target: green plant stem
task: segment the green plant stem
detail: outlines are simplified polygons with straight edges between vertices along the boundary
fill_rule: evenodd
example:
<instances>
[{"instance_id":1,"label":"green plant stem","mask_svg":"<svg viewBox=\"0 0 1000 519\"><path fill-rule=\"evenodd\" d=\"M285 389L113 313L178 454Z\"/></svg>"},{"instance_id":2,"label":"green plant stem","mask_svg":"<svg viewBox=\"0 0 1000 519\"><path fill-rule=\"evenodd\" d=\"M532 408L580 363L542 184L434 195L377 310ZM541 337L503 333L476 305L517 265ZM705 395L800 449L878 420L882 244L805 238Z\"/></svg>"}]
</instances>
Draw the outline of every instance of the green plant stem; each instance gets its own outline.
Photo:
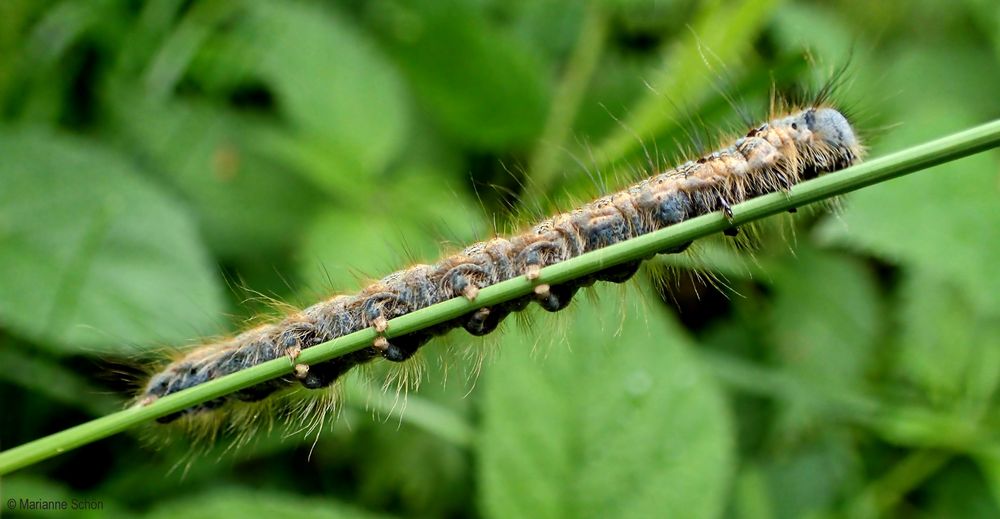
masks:
<instances>
[{"instance_id":1,"label":"green plant stem","mask_svg":"<svg viewBox=\"0 0 1000 519\"><path fill-rule=\"evenodd\" d=\"M704 101L718 81L729 75L723 64L740 62L750 48L752 39L780 5L780 0L741 0L734 2L703 2L688 29L692 39L681 39L685 43L664 49L662 66L647 80L648 92L631 106L619 130L597 145L593 153L596 162L594 166L598 171L627 158L640 147L645 140L659 134L678 119L685 119L677 100L685 100L692 109Z\"/></svg>"},{"instance_id":2,"label":"green plant stem","mask_svg":"<svg viewBox=\"0 0 1000 519\"><path fill-rule=\"evenodd\" d=\"M731 223L720 213L708 214L544 268L535 282L519 277L482 289L475 301L456 298L392 319L386 335L390 337L406 334L459 317L481 307L491 306L529 294L538 283L559 284L593 273L614 265L643 258L714 233L804 205L846 193L909 173L976 153L1000 145L1000 119L968 130L876 159L844 170L802 183L785 192L768 194L734 206ZM4 474L120 432L142 423L289 373L293 366L287 358L280 358L164 397L146 406L137 406L88 422L0 453L0 474ZM370 346L377 335L370 327L303 351L296 362L314 364Z\"/></svg>"},{"instance_id":3,"label":"green plant stem","mask_svg":"<svg viewBox=\"0 0 1000 519\"><path fill-rule=\"evenodd\" d=\"M597 1L592 1L587 4L577 43L569 59L564 73L555 93L546 124L536 149L529 162L529 181L521 200L540 201L548 192L559 170L560 153L571 132L579 108L601 56L607 36L608 20L602 4Z\"/></svg>"},{"instance_id":4,"label":"green plant stem","mask_svg":"<svg viewBox=\"0 0 1000 519\"><path fill-rule=\"evenodd\" d=\"M909 492L920 485L946 465L954 457L952 453L944 451L928 449L920 449L909 454L896 464L884 475L866 487L852 504L851 517L882 517Z\"/></svg>"},{"instance_id":5,"label":"green plant stem","mask_svg":"<svg viewBox=\"0 0 1000 519\"><path fill-rule=\"evenodd\" d=\"M823 416L867 428L890 444L918 449L932 449L973 455L993 440L991 427L981 419L970 420L964 416L909 404L888 402L846 387L830 387L782 370L761 366L732 356L703 350L699 356L713 374L724 384L746 393L779 400L789 404L802 403Z\"/></svg>"}]
</instances>

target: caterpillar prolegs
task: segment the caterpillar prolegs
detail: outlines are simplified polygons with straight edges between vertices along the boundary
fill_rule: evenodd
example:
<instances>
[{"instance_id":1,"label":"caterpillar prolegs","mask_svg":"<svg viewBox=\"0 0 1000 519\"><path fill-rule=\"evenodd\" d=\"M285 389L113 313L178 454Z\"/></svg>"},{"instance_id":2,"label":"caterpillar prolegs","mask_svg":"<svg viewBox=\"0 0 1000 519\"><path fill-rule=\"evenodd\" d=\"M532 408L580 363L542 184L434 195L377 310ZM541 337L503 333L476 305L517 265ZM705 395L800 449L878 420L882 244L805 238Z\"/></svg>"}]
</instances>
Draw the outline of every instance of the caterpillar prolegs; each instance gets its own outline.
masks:
<instances>
[{"instance_id":1,"label":"caterpillar prolegs","mask_svg":"<svg viewBox=\"0 0 1000 519\"><path fill-rule=\"evenodd\" d=\"M463 297L473 300L480 289L521 275L533 280L544 267L718 210L731 217L731 205L760 195L786 189L803 180L850 166L861 158L864 152L854 129L842 113L828 106L812 106L774 117L723 148L595 200L577 209L548 218L524 233L477 243L432 265L418 265L390 274L354 295L342 295L317 303L274 323L262 325L225 340L198 347L154 374L138 397L140 404L282 356L294 359L301 350L365 328L373 328L378 334L372 346L311 366L297 365L293 377L274 379L160 419L166 423L186 414L204 413L226 405L229 399L252 402L264 399L279 389L298 383L309 389L325 388L354 367L379 357L395 362L405 361L433 337L459 327L476 336L491 333L509 314L523 310L533 301L551 313L565 308L579 289L600 281L620 283L632 278L641 262L625 263L561 285L537 285L533 294L495 306L481 308L459 318L417 332L388 339L384 334L388 320L452 298ZM684 247L660 252L679 253Z\"/></svg>"}]
</instances>

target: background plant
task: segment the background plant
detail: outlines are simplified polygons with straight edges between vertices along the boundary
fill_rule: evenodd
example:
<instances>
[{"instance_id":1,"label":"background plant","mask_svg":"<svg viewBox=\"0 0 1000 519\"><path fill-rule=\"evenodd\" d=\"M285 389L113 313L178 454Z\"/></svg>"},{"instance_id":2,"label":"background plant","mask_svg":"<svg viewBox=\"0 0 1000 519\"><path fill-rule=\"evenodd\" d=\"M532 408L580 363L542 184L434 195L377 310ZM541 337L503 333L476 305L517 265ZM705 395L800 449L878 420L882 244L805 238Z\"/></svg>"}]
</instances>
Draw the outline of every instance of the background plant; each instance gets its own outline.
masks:
<instances>
[{"instance_id":1,"label":"background plant","mask_svg":"<svg viewBox=\"0 0 1000 519\"><path fill-rule=\"evenodd\" d=\"M3 2L0 37L0 365L4 449L116 409L139 353L240 327L247 315L271 309L254 294L305 304L333 289L354 288L359 271L376 277L413 258L433 259L441 239L463 244L490 232L489 218L528 191L546 210L597 192L588 169L609 179L646 166L643 149L668 151L691 138L688 121L738 129L718 88L751 107L763 105L772 80L781 91L822 72L801 59L807 49L820 64L839 65L854 48L853 83L844 93L869 128L895 126L873 142L876 155L997 116L999 13L987 2L959 2L943 14L933 2L866 3L694 2L399 2L106 2ZM428 379L398 419L372 420L363 407L370 389L359 385L338 427L322 436L307 462L313 437L263 438L249 450L163 476L188 450L181 441L153 453L137 435L112 438L3 479L4 497L95 497L120 514L166 515L180 509L214 516L311 512L346 515L567 515L682 510L694 516L781 517L849 515L997 515L1000 475L995 406L1000 328L996 153L983 155L851 195L841 215L797 214L793 246L766 227L755 262L709 243L705 261L731 288L720 292L681 281L664 303L649 293L604 291L600 299L548 324L506 333L473 392L460 376L443 386L434 356L461 362L441 345L429 347ZM932 20L938 31L914 32ZM539 343L546 354L527 355Z\"/></svg>"}]
</instances>

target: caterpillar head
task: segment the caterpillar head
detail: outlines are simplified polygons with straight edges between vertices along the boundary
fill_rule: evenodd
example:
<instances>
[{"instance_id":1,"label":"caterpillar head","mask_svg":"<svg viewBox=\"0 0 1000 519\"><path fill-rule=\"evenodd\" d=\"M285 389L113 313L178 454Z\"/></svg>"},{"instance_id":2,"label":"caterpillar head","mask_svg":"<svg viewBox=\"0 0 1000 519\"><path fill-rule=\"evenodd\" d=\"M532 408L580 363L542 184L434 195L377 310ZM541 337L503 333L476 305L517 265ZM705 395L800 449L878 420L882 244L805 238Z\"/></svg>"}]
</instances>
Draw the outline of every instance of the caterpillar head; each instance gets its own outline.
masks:
<instances>
[{"instance_id":1,"label":"caterpillar head","mask_svg":"<svg viewBox=\"0 0 1000 519\"><path fill-rule=\"evenodd\" d=\"M844 115L836 109L825 107L813 107L802 110L777 121L775 126L783 127L794 139L807 164L806 178L822 173L843 169L855 163L862 157L864 150L853 127Z\"/></svg>"},{"instance_id":2,"label":"caterpillar head","mask_svg":"<svg viewBox=\"0 0 1000 519\"><path fill-rule=\"evenodd\" d=\"M847 150L860 150L860 144L853 128L844 115L832 108L816 108L803 111L802 116L807 127L813 133L814 139L818 139L831 148Z\"/></svg>"}]
</instances>

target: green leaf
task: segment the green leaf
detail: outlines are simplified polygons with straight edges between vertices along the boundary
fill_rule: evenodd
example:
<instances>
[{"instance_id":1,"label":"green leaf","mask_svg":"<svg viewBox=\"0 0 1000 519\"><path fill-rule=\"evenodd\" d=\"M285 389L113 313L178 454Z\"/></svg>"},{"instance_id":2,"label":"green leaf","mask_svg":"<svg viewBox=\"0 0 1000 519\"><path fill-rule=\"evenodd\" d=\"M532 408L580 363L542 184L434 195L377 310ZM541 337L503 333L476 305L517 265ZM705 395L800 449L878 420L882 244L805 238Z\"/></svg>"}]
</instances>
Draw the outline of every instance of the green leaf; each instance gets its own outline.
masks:
<instances>
[{"instance_id":1,"label":"green leaf","mask_svg":"<svg viewBox=\"0 0 1000 519\"><path fill-rule=\"evenodd\" d=\"M954 280L969 296L973 304L1000 312L1000 276L995 275L995 266L1000 264L1000 213L996 210L999 191L997 180L998 155L993 151L942 165L926 171L851 194L846 201L846 209L839 219L829 219L820 232L826 238L878 256L892 263L919 267L942 278ZM882 89L902 89L895 107L886 107L886 116L896 115L901 125L879 143L879 148L893 150L981 121L996 96L985 94L984 85L992 83L1000 89L1000 75L995 73L995 62L969 52L952 55L928 50L928 56L911 52L893 61L891 75ZM926 102L927 91L938 92L956 101L952 103ZM927 76L921 85L915 85L912 78ZM938 70L935 74L925 74L930 69Z\"/></svg>"},{"instance_id":2,"label":"green leaf","mask_svg":"<svg viewBox=\"0 0 1000 519\"><path fill-rule=\"evenodd\" d=\"M360 428L355 424L353 451L358 467L354 477L359 484L357 501L380 507L393 505L406 511L406 515L437 517L452 515L467 505L473 483L467 444L455 440L472 438L474 429L454 420L461 417L456 407L449 408L440 398L425 398L426 389L439 390L443 378L434 373L426 376L427 383L422 384L418 394L400 395L390 388L387 394L371 387L368 394L349 395L349 404L363 408ZM469 390L451 380L450 385L456 401L469 394ZM449 428L454 432L469 432L468 436L429 434L433 427L440 433ZM426 362L427 367L444 364L445 360L441 362ZM320 452L315 459L322 463L325 452ZM428 348L439 348L441 344L433 343ZM370 416L376 416L376 423L371 423ZM420 420L427 425L418 428ZM470 398L461 403L468 405Z\"/></svg>"},{"instance_id":3,"label":"green leaf","mask_svg":"<svg viewBox=\"0 0 1000 519\"><path fill-rule=\"evenodd\" d=\"M927 513L926 517L959 517L973 519L984 519L1000 517L1000 505L991 493L980 472L967 461L961 460L949 465L939 474L929 481L923 493L925 504L922 508Z\"/></svg>"},{"instance_id":4,"label":"green leaf","mask_svg":"<svg viewBox=\"0 0 1000 519\"><path fill-rule=\"evenodd\" d=\"M140 96L118 91L117 121L120 131L131 145L149 158L153 169L183 195L197 211L198 220L210 246L222 256L248 255L258 257L293 245L304 223L314 216L325 200L312 184L291 173L295 170L266 152L264 142L271 129L265 121L240 116L230 111L209 105L176 101L164 103L149 102Z\"/></svg>"},{"instance_id":5,"label":"green leaf","mask_svg":"<svg viewBox=\"0 0 1000 519\"><path fill-rule=\"evenodd\" d=\"M899 338L898 360L894 365L897 372L922 387L933 400L948 402L967 397L979 405L984 405L996 390L1000 375L1000 325L994 314L984 314L966 299L955 286L921 269L906 276L899 292L898 318L903 328Z\"/></svg>"},{"instance_id":6,"label":"green leaf","mask_svg":"<svg viewBox=\"0 0 1000 519\"><path fill-rule=\"evenodd\" d=\"M815 54L817 64L822 68L841 66L851 53L854 41L857 37L852 34L851 27L841 16L845 11L833 9L829 6L793 3L789 3L776 11L774 23L774 37L778 43L777 48L787 51L794 49L802 49ZM816 27L822 27L823 31L817 31Z\"/></svg>"},{"instance_id":7,"label":"green leaf","mask_svg":"<svg viewBox=\"0 0 1000 519\"><path fill-rule=\"evenodd\" d=\"M525 44L494 25L469 6L459 2L412 2L405 7L394 3L382 4L387 25L381 32L386 35L399 67L407 76L421 103L455 140L480 148L494 150L529 144L540 132L544 123L550 90L542 64Z\"/></svg>"},{"instance_id":8,"label":"green leaf","mask_svg":"<svg viewBox=\"0 0 1000 519\"><path fill-rule=\"evenodd\" d=\"M822 233L835 240L872 253L891 262L917 266L943 277L955 280L969 295L976 304L1000 311L1000 277L995 275L994 266L1000 263L1000 212L996 211L997 192L996 181L997 159L989 154L980 154L887 184L873 187L851 195L841 221L829 220ZM952 109L942 107L924 110L923 120L927 122L951 117Z\"/></svg>"},{"instance_id":9,"label":"green leaf","mask_svg":"<svg viewBox=\"0 0 1000 519\"><path fill-rule=\"evenodd\" d=\"M298 255L302 273L309 287L324 293L332 290L350 290L358 286L362 278L378 279L415 261L432 262L442 255L442 242L433 230L442 238L446 235L459 247L483 236L484 224L481 213L463 193L450 187L439 171L423 166L403 169L371 202L360 207L331 209L321 214L307 231L303 246Z\"/></svg>"},{"instance_id":10,"label":"green leaf","mask_svg":"<svg viewBox=\"0 0 1000 519\"><path fill-rule=\"evenodd\" d=\"M816 249L802 243L793 254L785 254L782 262L772 263L764 269L773 283L774 298L768 316L767 341L762 348L783 366L782 370L815 387L838 388L844 391L865 387L865 377L872 364L880 331L882 313L874 278L864 265L849 257ZM812 431L824 410L807 401L793 400L783 407L777 416L774 434L794 437ZM745 304L747 317L752 320L758 317L760 302Z\"/></svg>"},{"instance_id":11,"label":"green leaf","mask_svg":"<svg viewBox=\"0 0 1000 519\"><path fill-rule=\"evenodd\" d=\"M489 371L484 382L483 431L479 446L481 503L486 517L650 517L655 516L714 517L720 513L733 467L730 422L715 383L690 356L687 339L670 319L658 312L661 303L629 296L622 304L620 291L601 289L602 304L579 304L567 339L575 351L546 343L562 338L558 328L546 323L537 338L520 332L504 340L501 359ZM621 319L623 304L629 315Z\"/></svg>"},{"instance_id":12,"label":"green leaf","mask_svg":"<svg viewBox=\"0 0 1000 519\"><path fill-rule=\"evenodd\" d=\"M880 327L881 312L875 282L870 272L859 262L835 253L827 253L801 244L793 256L786 256L786 261L769 270L775 296L770 314L772 339L777 347L777 355L785 365L802 376L817 383L854 388L861 383L871 358Z\"/></svg>"},{"instance_id":13,"label":"green leaf","mask_svg":"<svg viewBox=\"0 0 1000 519\"><path fill-rule=\"evenodd\" d=\"M241 26L251 47L243 57L276 93L279 106L303 135L320 137L335 163L315 177L321 179L326 175L349 177L376 173L384 169L403 144L407 125L407 108L402 84L397 74L367 37L345 22L335 11L322 9L311 3L254 1L250 5L249 16Z\"/></svg>"},{"instance_id":14,"label":"green leaf","mask_svg":"<svg viewBox=\"0 0 1000 519\"><path fill-rule=\"evenodd\" d=\"M97 387L88 381L82 374L66 368L40 355L29 355L19 350L24 347L7 338L0 343L0 366L4 366L5 370L0 370L0 380L11 384L15 384L31 392L36 396L43 396L54 401L79 409L94 417L106 415L121 408L121 400L106 393L106 389Z\"/></svg>"},{"instance_id":15,"label":"green leaf","mask_svg":"<svg viewBox=\"0 0 1000 519\"><path fill-rule=\"evenodd\" d=\"M159 504L144 517L151 518L165 518L184 517L194 519L254 518L281 519L301 519L305 517L319 519L371 519L390 516L373 513L328 499L308 498L299 495L282 493L257 489L231 488L222 488L190 497L178 499Z\"/></svg>"},{"instance_id":16,"label":"green leaf","mask_svg":"<svg viewBox=\"0 0 1000 519\"><path fill-rule=\"evenodd\" d=\"M774 519L793 519L805 517L822 517L822 512L833 507L837 501L857 491L850 483L858 481L861 470L860 464L848 441L844 438L830 434L823 434L818 440L803 446L783 449L780 455L758 466L768 485Z\"/></svg>"},{"instance_id":17,"label":"green leaf","mask_svg":"<svg viewBox=\"0 0 1000 519\"><path fill-rule=\"evenodd\" d=\"M84 347L105 351L131 351L137 345L183 342L193 336L213 333L219 328L215 319L222 311L222 291L194 225L181 207L143 179L125 159L95 143L42 131L5 131L0 134L0 265L0 321L11 330L37 341L65 348Z\"/></svg>"},{"instance_id":18,"label":"green leaf","mask_svg":"<svg viewBox=\"0 0 1000 519\"><path fill-rule=\"evenodd\" d=\"M734 485L733 500L731 507L735 512L731 516L737 519L770 519L774 517L774 500L770 495L763 468L756 464L749 464L741 470Z\"/></svg>"}]
</instances>

